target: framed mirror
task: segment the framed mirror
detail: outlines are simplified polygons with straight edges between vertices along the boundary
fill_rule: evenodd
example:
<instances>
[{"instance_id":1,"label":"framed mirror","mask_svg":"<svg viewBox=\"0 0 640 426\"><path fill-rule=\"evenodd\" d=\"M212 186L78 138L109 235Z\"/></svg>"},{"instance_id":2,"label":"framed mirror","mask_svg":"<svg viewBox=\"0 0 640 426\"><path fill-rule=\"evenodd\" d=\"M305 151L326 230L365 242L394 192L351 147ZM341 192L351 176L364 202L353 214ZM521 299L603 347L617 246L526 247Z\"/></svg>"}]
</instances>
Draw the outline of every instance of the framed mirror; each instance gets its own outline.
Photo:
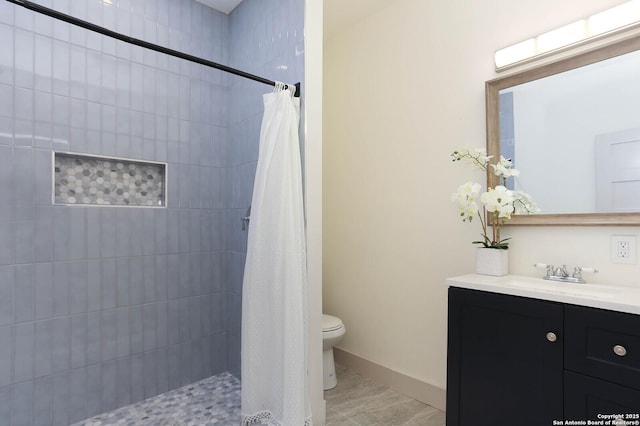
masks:
<instances>
[{"instance_id":1,"label":"framed mirror","mask_svg":"<svg viewBox=\"0 0 640 426\"><path fill-rule=\"evenodd\" d=\"M497 162L501 155L512 160L515 168L521 172L514 184L519 189L530 194L542 211L537 215L514 215L507 225L640 225L640 34L636 36L561 60L491 80L486 82L487 153ZM496 176L489 172L487 176L488 185L496 185Z\"/></svg>"}]
</instances>

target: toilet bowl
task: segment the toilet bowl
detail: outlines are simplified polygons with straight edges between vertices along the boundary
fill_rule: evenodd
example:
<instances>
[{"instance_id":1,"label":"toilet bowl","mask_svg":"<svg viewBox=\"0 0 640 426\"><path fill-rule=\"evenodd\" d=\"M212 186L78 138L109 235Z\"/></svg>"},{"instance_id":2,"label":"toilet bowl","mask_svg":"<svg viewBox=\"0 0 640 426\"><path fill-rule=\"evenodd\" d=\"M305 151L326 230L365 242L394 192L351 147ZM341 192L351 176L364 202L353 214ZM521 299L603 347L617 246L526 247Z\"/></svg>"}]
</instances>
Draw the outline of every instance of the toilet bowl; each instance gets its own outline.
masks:
<instances>
[{"instance_id":1,"label":"toilet bowl","mask_svg":"<svg viewBox=\"0 0 640 426\"><path fill-rule=\"evenodd\" d=\"M337 381L336 377L333 350L334 345L338 343L343 337L346 331L346 328L340 319L334 316L323 314L323 384L324 390L332 389L337 385Z\"/></svg>"}]
</instances>

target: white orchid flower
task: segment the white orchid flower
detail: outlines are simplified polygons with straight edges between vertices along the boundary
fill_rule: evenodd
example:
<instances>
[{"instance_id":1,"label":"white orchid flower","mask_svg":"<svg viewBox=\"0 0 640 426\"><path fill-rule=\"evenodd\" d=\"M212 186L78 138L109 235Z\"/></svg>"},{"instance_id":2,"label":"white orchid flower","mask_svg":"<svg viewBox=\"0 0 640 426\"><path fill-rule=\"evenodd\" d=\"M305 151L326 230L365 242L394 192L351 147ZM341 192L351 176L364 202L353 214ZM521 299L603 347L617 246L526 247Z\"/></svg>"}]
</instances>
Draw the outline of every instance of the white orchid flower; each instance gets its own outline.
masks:
<instances>
[{"instance_id":1,"label":"white orchid flower","mask_svg":"<svg viewBox=\"0 0 640 426\"><path fill-rule=\"evenodd\" d=\"M459 161L463 160L467 163L472 164L484 171L486 171L489 160L493 157L487 156L486 149L482 148L476 148L471 151L466 147L458 150L454 151L451 155L453 161Z\"/></svg>"},{"instance_id":2,"label":"white orchid flower","mask_svg":"<svg viewBox=\"0 0 640 426\"><path fill-rule=\"evenodd\" d=\"M512 191L501 185L496 186L496 187L485 192L480 196L480 200L489 212L497 212L499 218L510 218L514 209L513 205L514 197L513 191Z\"/></svg>"},{"instance_id":3,"label":"white orchid flower","mask_svg":"<svg viewBox=\"0 0 640 426\"><path fill-rule=\"evenodd\" d=\"M528 194L521 191L514 191L514 200L513 204L514 208L514 214L529 214L538 213L541 211L534 201L532 197Z\"/></svg>"},{"instance_id":4,"label":"white orchid flower","mask_svg":"<svg viewBox=\"0 0 640 426\"><path fill-rule=\"evenodd\" d=\"M451 198L458 206L463 221L471 221L477 213L479 209L477 202L480 194L481 186L480 184L469 181L460 186L456 192L452 194Z\"/></svg>"},{"instance_id":5,"label":"white orchid flower","mask_svg":"<svg viewBox=\"0 0 640 426\"><path fill-rule=\"evenodd\" d=\"M494 170L494 174L497 176L503 176L505 179L512 176L517 176L521 173L512 167L512 161L501 156L498 164L492 164L491 166Z\"/></svg>"}]
</instances>

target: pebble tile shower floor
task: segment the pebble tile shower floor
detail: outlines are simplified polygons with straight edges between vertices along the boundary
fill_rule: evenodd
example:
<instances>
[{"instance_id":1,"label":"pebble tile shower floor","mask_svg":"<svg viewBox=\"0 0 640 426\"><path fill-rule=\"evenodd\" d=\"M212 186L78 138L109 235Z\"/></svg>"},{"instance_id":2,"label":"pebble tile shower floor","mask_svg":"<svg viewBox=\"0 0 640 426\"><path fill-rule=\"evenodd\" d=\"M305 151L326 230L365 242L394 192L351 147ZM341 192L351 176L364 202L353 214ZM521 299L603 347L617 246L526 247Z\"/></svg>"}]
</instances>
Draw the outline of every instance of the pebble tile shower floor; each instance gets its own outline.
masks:
<instances>
[{"instance_id":1,"label":"pebble tile shower floor","mask_svg":"<svg viewBox=\"0 0 640 426\"><path fill-rule=\"evenodd\" d=\"M229 373L222 373L217 375L122 408L76 423L72 426L224 426L240 425L240 381ZM338 378L338 386L324 393L327 404L327 426L445 426L445 413L392 390L339 365L335 365Z\"/></svg>"},{"instance_id":2,"label":"pebble tile shower floor","mask_svg":"<svg viewBox=\"0 0 640 426\"><path fill-rule=\"evenodd\" d=\"M77 423L71 426L107 426L111 425L140 426L144 425L163 426L227 426L240 424L240 381L229 373L222 373L183 387L167 392L137 403L114 410Z\"/></svg>"}]
</instances>

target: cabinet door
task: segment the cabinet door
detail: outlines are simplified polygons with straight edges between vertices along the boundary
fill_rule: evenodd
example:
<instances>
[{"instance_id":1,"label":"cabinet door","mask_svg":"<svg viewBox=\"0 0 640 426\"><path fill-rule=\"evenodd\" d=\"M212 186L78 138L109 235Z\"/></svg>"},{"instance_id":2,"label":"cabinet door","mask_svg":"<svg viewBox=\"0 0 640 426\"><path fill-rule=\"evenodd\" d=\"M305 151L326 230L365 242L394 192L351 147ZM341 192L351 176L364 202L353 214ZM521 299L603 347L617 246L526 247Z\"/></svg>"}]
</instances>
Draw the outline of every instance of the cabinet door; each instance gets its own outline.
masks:
<instances>
[{"instance_id":1,"label":"cabinet door","mask_svg":"<svg viewBox=\"0 0 640 426\"><path fill-rule=\"evenodd\" d=\"M575 373L566 370L564 383L565 389L565 418L575 420L602 420L598 415L614 414L622 415L624 420L631 421L640 421L640 391L598 379Z\"/></svg>"},{"instance_id":2,"label":"cabinet door","mask_svg":"<svg viewBox=\"0 0 640 426\"><path fill-rule=\"evenodd\" d=\"M526 426L550 425L555 420L563 418L563 335L562 331L563 307L556 303L452 287L449 292L448 359L447 386L447 426L491 426L515 424ZM547 338L548 333L554 333L555 339L550 334L551 341Z\"/></svg>"}]
</instances>

